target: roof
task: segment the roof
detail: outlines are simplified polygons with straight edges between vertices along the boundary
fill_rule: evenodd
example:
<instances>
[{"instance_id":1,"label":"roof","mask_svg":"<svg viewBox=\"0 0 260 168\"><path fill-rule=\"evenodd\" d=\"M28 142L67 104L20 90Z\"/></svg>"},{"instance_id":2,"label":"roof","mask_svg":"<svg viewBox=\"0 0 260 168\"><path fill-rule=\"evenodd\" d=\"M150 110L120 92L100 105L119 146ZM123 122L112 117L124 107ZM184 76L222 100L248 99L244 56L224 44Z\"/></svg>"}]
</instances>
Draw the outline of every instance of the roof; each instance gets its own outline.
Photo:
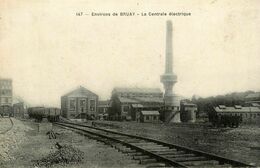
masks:
<instances>
[{"instance_id":1,"label":"roof","mask_svg":"<svg viewBox=\"0 0 260 168\"><path fill-rule=\"evenodd\" d=\"M197 105L192 103L188 103L187 102L183 103L184 106L188 106L197 107Z\"/></svg>"},{"instance_id":2,"label":"roof","mask_svg":"<svg viewBox=\"0 0 260 168\"><path fill-rule=\"evenodd\" d=\"M132 104L132 107L135 108L140 108L145 107L141 104Z\"/></svg>"},{"instance_id":3,"label":"roof","mask_svg":"<svg viewBox=\"0 0 260 168\"><path fill-rule=\"evenodd\" d=\"M133 99L135 99L141 102L150 102L161 103L165 102L163 100L163 98L153 97L136 97Z\"/></svg>"},{"instance_id":4,"label":"roof","mask_svg":"<svg viewBox=\"0 0 260 168\"><path fill-rule=\"evenodd\" d=\"M120 102L123 103L135 103L140 104L149 102L152 103L161 103L165 102L163 100L163 98L153 97L136 97L130 98L122 97L118 97Z\"/></svg>"},{"instance_id":5,"label":"roof","mask_svg":"<svg viewBox=\"0 0 260 168\"><path fill-rule=\"evenodd\" d=\"M124 97L119 97L119 101L122 103L138 103L139 101L132 99Z\"/></svg>"},{"instance_id":6,"label":"roof","mask_svg":"<svg viewBox=\"0 0 260 168\"><path fill-rule=\"evenodd\" d=\"M83 97L91 95L93 96L97 96L98 95L85 88L81 86L80 87L62 96L77 97Z\"/></svg>"},{"instance_id":7,"label":"roof","mask_svg":"<svg viewBox=\"0 0 260 168\"><path fill-rule=\"evenodd\" d=\"M140 93L162 93L162 91L158 88L123 88L117 87L113 89L114 92L129 93L127 92Z\"/></svg>"},{"instance_id":8,"label":"roof","mask_svg":"<svg viewBox=\"0 0 260 168\"><path fill-rule=\"evenodd\" d=\"M142 111L140 112L144 115L159 115L161 114L157 111Z\"/></svg>"},{"instance_id":9,"label":"roof","mask_svg":"<svg viewBox=\"0 0 260 168\"><path fill-rule=\"evenodd\" d=\"M214 107L215 111L218 112L233 113L247 113L251 112L260 113L260 108L256 107L242 107L241 105L241 108L229 107L224 108Z\"/></svg>"},{"instance_id":10,"label":"roof","mask_svg":"<svg viewBox=\"0 0 260 168\"><path fill-rule=\"evenodd\" d=\"M258 103L252 103L250 104L254 107L260 107L260 104Z\"/></svg>"},{"instance_id":11,"label":"roof","mask_svg":"<svg viewBox=\"0 0 260 168\"><path fill-rule=\"evenodd\" d=\"M246 96L245 98L248 99L256 98L260 98L260 92L255 92L257 93L252 93Z\"/></svg>"}]
</instances>

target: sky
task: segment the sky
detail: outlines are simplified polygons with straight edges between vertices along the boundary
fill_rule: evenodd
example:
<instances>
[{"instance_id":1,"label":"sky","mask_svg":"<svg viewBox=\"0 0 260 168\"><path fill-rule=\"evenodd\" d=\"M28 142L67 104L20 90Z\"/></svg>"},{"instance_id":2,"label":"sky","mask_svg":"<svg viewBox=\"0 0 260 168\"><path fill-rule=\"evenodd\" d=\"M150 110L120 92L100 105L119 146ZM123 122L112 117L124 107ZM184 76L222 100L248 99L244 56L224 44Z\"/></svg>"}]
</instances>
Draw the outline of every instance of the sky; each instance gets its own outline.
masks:
<instances>
[{"instance_id":1,"label":"sky","mask_svg":"<svg viewBox=\"0 0 260 168\"><path fill-rule=\"evenodd\" d=\"M164 74L165 55L166 21L171 20L173 24L173 38L174 72L178 77L178 81L174 87L174 92L185 97L190 97L195 94L203 97L239 91L253 90L260 91L260 9L259 11L260 1L232 0L228 1L218 0L207 1L203 0L165 1L140 1L134 0L125 2L110 0L104 2L91 0L76 0L72 2L68 0L46 1L41 0L37 1L31 0L18 1L12 0L0 0L0 78L13 78L13 85L14 95L21 97L32 105L60 105L60 96L78 87L83 86L99 95L100 99L109 99L113 87L159 87L163 92L163 86L160 82L160 75ZM124 12L133 12L141 14L147 12L190 12L192 16L119 16L115 17L109 16L91 16L91 12L101 13ZM90 15L76 16L77 11Z\"/></svg>"}]
</instances>

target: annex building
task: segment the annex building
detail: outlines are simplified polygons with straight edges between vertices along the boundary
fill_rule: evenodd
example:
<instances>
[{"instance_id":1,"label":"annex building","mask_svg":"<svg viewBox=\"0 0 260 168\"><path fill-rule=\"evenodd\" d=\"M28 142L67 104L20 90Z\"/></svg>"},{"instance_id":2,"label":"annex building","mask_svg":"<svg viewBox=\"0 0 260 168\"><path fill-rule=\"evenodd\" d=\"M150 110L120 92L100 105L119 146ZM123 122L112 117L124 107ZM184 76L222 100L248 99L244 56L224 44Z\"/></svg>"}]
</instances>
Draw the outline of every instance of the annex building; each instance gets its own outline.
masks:
<instances>
[{"instance_id":1,"label":"annex building","mask_svg":"<svg viewBox=\"0 0 260 168\"><path fill-rule=\"evenodd\" d=\"M81 86L80 87L66 94L61 97L61 104L62 116L66 118L73 119L86 119L95 118L97 115L98 95L87 89Z\"/></svg>"}]
</instances>

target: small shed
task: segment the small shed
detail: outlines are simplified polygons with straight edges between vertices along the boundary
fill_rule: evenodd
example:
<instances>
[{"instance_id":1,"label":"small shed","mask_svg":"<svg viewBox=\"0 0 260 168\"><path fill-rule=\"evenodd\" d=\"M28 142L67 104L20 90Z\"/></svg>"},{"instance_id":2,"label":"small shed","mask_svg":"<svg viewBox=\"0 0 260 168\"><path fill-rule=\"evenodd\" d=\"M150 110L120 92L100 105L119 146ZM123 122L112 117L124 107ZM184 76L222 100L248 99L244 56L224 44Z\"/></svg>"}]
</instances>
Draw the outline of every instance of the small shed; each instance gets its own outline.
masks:
<instances>
[{"instance_id":1,"label":"small shed","mask_svg":"<svg viewBox=\"0 0 260 168\"><path fill-rule=\"evenodd\" d=\"M141 122L159 122L159 118L160 114L158 111L141 111L141 113L140 118Z\"/></svg>"}]
</instances>

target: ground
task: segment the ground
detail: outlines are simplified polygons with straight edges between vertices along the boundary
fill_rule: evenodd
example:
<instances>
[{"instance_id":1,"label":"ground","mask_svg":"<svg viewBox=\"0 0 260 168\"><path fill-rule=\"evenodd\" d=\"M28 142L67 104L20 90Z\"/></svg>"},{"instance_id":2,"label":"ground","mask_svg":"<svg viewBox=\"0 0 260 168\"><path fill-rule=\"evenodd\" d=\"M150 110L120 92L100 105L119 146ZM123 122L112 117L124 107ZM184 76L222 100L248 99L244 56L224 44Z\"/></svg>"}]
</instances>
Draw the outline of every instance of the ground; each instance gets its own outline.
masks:
<instances>
[{"instance_id":1,"label":"ground","mask_svg":"<svg viewBox=\"0 0 260 168\"><path fill-rule=\"evenodd\" d=\"M42 158L47 155L52 151L57 150L54 144L58 141L61 145L70 144L84 152L84 158L83 163L67 165L67 167L79 168L92 167L142 167L136 161L132 160L126 155L119 152L115 149L68 130L65 130L58 127L52 127L55 133L59 133L56 139L49 139L46 133L51 127L48 125L42 129L38 129L37 123L29 120L23 120L13 119L14 125L10 131L11 125L10 120L6 119L0 118L0 167L6 168L19 167L25 168L34 166L35 161ZM255 163L260 166L260 151L258 147L260 146L260 128L258 127L244 126L239 128L233 129L228 128L224 129L214 129L197 125L172 125L156 124L129 122L97 121L102 124L107 124L111 126L105 128L143 136L149 137L181 145L200 150L213 153L249 163ZM65 166L58 165L52 166L60 168ZM3 134L4 130L9 130L9 131ZM86 123L91 125L91 122Z\"/></svg>"},{"instance_id":2,"label":"ground","mask_svg":"<svg viewBox=\"0 0 260 168\"><path fill-rule=\"evenodd\" d=\"M197 124L189 124L185 125L177 124L166 125L161 123L154 124L150 123L124 122L108 121L97 121L100 123L104 123L110 125L112 124L112 127L106 127L111 129L129 133L144 136L149 137L167 142L176 144L184 146L203 151L212 153L248 163L254 163L260 166L260 128L256 126L242 126L238 128L227 128L215 129L207 127L208 126L203 127Z\"/></svg>"},{"instance_id":3,"label":"ground","mask_svg":"<svg viewBox=\"0 0 260 168\"><path fill-rule=\"evenodd\" d=\"M76 164L70 164L65 167L80 168L91 167L95 168L106 167L142 167L135 161L130 159L129 156L123 154L119 152L115 149L94 140L92 140L71 131L62 129L57 127L53 127L54 132L59 133L59 135L57 135L57 139L49 139L44 130L39 131L35 122L29 121L20 121L16 119L13 119L14 123L14 128L6 133L9 135L2 135L5 139L4 145L0 146L0 150L9 143L8 150L6 147L4 152L6 155L3 160L2 153L0 159L0 167L6 168L21 167L21 168L36 167L34 165L35 161L42 158L47 155L52 151L57 150L55 147L55 143L58 142L62 145L66 144L70 144L84 152L84 159L82 163ZM0 127L9 123L6 121L4 122L0 121ZM59 165L54 165L53 167L61 168L65 166ZM1 141L2 144L2 138Z\"/></svg>"}]
</instances>

